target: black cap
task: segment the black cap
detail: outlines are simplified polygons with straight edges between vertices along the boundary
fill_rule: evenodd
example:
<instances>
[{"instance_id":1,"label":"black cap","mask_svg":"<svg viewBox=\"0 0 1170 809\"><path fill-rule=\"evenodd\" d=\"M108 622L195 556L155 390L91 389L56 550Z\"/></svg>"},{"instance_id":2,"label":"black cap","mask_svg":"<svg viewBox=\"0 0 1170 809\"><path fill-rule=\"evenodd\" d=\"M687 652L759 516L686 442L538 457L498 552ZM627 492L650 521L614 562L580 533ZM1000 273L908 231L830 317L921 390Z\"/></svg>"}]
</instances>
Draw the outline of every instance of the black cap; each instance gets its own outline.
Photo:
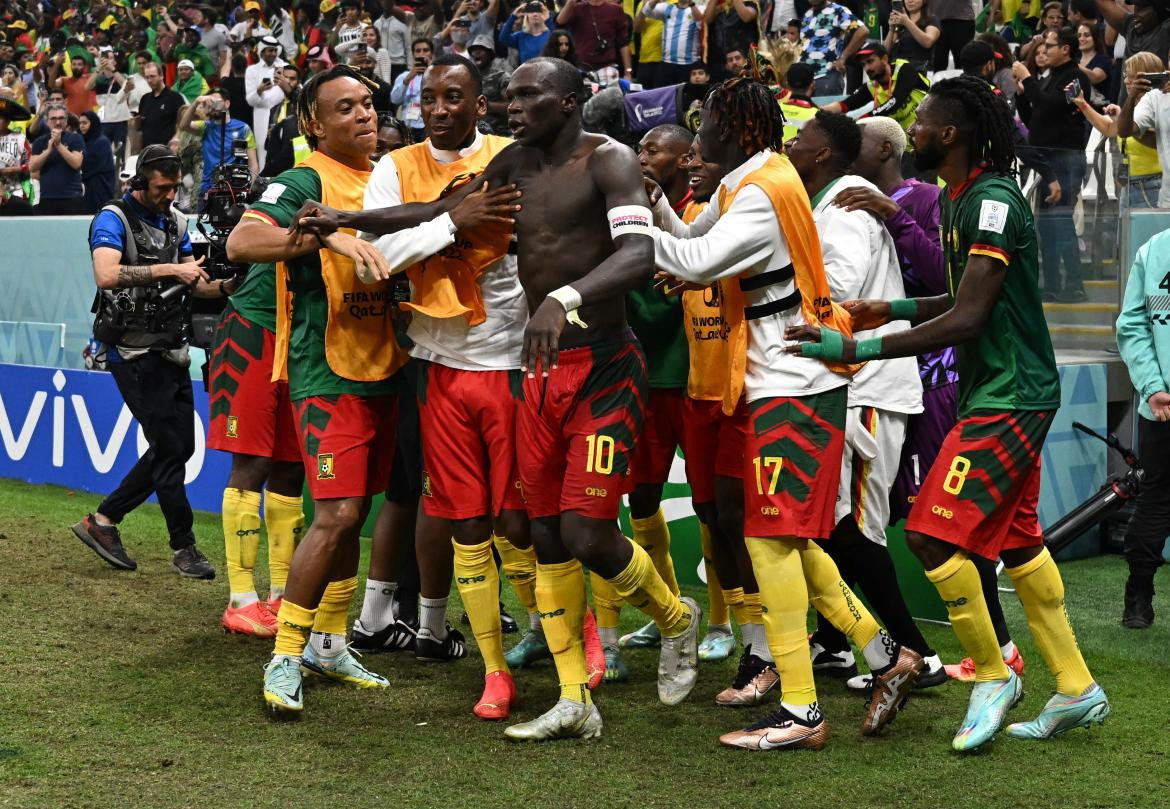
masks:
<instances>
[{"instance_id":1,"label":"black cap","mask_svg":"<svg viewBox=\"0 0 1170 809\"><path fill-rule=\"evenodd\" d=\"M4 97L0 97L0 117L8 119L10 121L24 121L29 120L32 116L28 109L16 101L12 99Z\"/></svg>"},{"instance_id":2,"label":"black cap","mask_svg":"<svg viewBox=\"0 0 1170 809\"><path fill-rule=\"evenodd\" d=\"M788 69L786 76L786 83L789 88L806 88L815 81L815 69L810 65L800 62L792 64Z\"/></svg>"},{"instance_id":3,"label":"black cap","mask_svg":"<svg viewBox=\"0 0 1170 809\"><path fill-rule=\"evenodd\" d=\"M855 52L854 58L858 60L863 60L871 55L882 56L888 56L888 50L880 41L872 40L867 42Z\"/></svg>"},{"instance_id":4,"label":"black cap","mask_svg":"<svg viewBox=\"0 0 1170 809\"><path fill-rule=\"evenodd\" d=\"M969 73L976 71L988 63L996 59L996 53L993 47L986 42L979 40L974 40L965 45L961 50L959 56L959 66L964 72Z\"/></svg>"}]
</instances>

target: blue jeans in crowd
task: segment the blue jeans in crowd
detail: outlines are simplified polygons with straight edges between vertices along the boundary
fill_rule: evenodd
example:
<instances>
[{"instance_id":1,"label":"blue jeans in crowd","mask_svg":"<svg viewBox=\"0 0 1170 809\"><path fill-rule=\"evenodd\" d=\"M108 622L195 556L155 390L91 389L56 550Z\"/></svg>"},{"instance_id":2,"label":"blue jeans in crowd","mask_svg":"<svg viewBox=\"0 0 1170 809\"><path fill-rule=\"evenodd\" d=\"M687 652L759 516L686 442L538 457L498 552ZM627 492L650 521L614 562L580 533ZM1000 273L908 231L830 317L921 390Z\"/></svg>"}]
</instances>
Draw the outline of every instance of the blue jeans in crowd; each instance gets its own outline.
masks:
<instances>
[{"instance_id":1,"label":"blue jeans in crowd","mask_svg":"<svg viewBox=\"0 0 1170 809\"><path fill-rule=\"evenodd\" d=\"M1132 177L1127 181L1128 195L1128 206L1132 209L1157 208L1162 180L1162 175L1147 175L1140 177Z\"/></svg>"},{"instance_id":2,"label":"blue jeans in crowd","mask_svg":"<svg viewBox=\"0 0 1170 809\"><path fill-rule=\"evenodd\" d=\"M1048 204L1041 199L1037 226L1045 296L1062 293L1075 293L1083 291L1079 246L1073 216L1076 203L1080 193L1086 169L1085 157L1081 151L1052 150L1047 152L1048 161L1061 189L1061 200L1055 204ZM1061 283L1061 265L1063 261L1064 267L1064 284Z\"/></svg>"}]
</instances>

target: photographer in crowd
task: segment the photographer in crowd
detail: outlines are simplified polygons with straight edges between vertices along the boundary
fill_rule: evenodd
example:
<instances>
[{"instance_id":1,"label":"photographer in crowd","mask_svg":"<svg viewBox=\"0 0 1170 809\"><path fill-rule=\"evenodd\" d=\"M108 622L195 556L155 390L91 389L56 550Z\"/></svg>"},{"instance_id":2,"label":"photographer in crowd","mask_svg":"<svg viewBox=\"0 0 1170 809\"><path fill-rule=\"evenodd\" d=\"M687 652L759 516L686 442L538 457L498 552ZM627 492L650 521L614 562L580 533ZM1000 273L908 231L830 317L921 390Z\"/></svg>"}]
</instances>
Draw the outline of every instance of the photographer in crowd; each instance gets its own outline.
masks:
<instances>
[{"instance_id":1,"label":"photographer in crowd","mask_svg":"<svg viewBox=\"0 0 1170 809\"><path fill-rule=\"evenodd\" d=\"M426 136L421 110L421 94L423 74L433 58L433 46L430 40L425 38L416 38L412 44L413 64L411 70L399 75L391 90L391 102L398 107L398 118L410 128L413 142L421 142Z\"/></svg>"},{"instance_id":2,"label":"photographer in crowd","mask_svg":"<svg viewBox=\"0 0 1170 809\"><path fill-rule=\"evenodd\" d=\"M259 133L258 161L262 164L265 157L263 143L270 125L274 122L271 118L272 109L282 103L286 97L283 91L277 85L276 74L286 63L279 56L280 44L273 36L265 36L259 41L259 61L249 66L245 72L244 83L246 98L252 110L252 128L255 133Z\"/></svg>"},{"instance_id":3,"label":"photographer in crowd","mask_svg":"<svg viewBox=\"0 0 1170 809\"><path fill-rule=\"evenodd\" d=\"M633 68L629 42L630 36L628 20L621 6L604 0L567 0L556 17L556 25L570 33L578 48L577 55L581 65L591 71L595 71L602 83L616 82L618 78L633 79Z\"/></svg>"},{"instance_id":4,"label":"photographer in crowd","mask_svg":"<svg viewBox=\"0 0 1170 809\"><path fill-rule=\"evenodd\" d=\"M88 76L86 86L96 92L102 127L102 132L110 141L116 153L120 152L127 139L131 94L136 84L135 80L126 76L117 66L117 56L111 48L107 47L99 51L97 69ZM143 79L139 78L136 83L142 83Z\"/></svg>"},{"instance_id":5,"label":"photographer in crowd","mask_svg":"<svg viewBox=\"0 0 1170 809\"><path fill-rule=\"evenodd\" d=\"M1085 300L1081 271L1081 256L1073 216L1086 170L1084 149L1087 141L1085 121L1074 101L1078 94L1089 95L1092 86L1078 65L1080 54L1076 32L1070 27L1046 31L1041 47L1046 57L1048 72L1044 78L1034 77L1023 62L1013 64L1013 74L1023 87L1023 96L1018 98L1021 114L1029 128L1028 145L1046 150L1046 156L1060 186L1060 199L1054 203L1042 202L1037 224L1044 280L1043 297L1047 301L1081 302ZM1062 284L1061 263L1065 266Z\"/></svg>"},{"instance_id":6,"label":"photographer in crowd","mask_svg":"<svg viewBox=\"0 0 1170 809\"><path fill-rule=\"evenodd\" d=\"M249 171L255 177L259 171L259 166L255 138L252 131L244 122L230 118L230 98L228 92L222 88L217 88L212 93L198 98L195 103L185 108L179 124L180 130L199 135L202 140L202 176L200 190L201 197L210 186L215 171L219 166L235 162L234 145L237 140L246 143L246 158Z\"/></svg>"},{"instance_id":7,"label":"photographer in crowd","mask_svg":"<svg viewBox=\"0 0 1170 809\"><path fill-rule=\"evenodd\" d=\"M1166 73L1138 73L1131 82L1127 80L1128 95L1118 114L1117 133L1119 137L1133 139L1142 145L1156 149L1163 176L1170 168L1170 85ZM1162 182L1159 187L1157 207L1161 208L1170 207L1170 183ZM1154 87L1150 79L1156 80L1159 86Z\"/></svg>"},{"instance_id":8,"label":"photographer in crowd","mask_svg":"<svg viewBox=\"0 0 1170 809\"><path fill-rule=\"evenodd\" d=\"M174 570L187 578L214 579L215 569L195 546L192 511L185 490L185 465L194 450L194 414L186 326L188 296L215 297L229 293L223 282L211 285L194 256L185 216L172 206L180 181L180 161L165 146L153 145L142 150L129 194L103 208L91 225L89 240L98 292L94 334L125 403L139 423L149 449L98 508L72 527L75 535L114 568L133 571L138 566L123 547L117 524L155 493L167 524Z\"/></svg>"}]
</instances>

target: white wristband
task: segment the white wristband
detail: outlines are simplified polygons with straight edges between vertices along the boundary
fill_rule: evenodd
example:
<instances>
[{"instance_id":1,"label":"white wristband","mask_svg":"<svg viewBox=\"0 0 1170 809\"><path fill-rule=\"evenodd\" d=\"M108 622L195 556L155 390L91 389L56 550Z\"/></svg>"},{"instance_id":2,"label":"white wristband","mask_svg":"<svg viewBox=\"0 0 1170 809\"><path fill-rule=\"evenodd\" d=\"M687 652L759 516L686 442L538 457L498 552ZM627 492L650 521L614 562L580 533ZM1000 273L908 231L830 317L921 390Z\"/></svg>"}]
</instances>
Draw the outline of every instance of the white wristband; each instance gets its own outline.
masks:
<instances>
[{"instance_id":1,"label":"white wristband","mask_svg":"<svg viewBox=\"0 0 1170 809\"><path fill-rule=\"evenodd\" d=\"M587 328L587 326L577 313L577 309L582 305L582 299L580 293L568 284L548 293L548 297L553 299L560 303L565 310L567 321L582 328Z\"/></svg>"}]
</instances>

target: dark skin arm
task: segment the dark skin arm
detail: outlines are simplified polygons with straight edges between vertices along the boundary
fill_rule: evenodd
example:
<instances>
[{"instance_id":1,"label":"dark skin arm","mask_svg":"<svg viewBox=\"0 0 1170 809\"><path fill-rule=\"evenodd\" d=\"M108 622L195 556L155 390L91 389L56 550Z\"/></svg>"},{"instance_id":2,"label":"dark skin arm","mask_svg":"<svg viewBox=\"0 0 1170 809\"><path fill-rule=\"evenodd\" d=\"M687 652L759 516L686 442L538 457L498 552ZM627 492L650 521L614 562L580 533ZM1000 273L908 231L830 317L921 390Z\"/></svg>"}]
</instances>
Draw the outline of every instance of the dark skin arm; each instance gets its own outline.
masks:
<instances>
[{"instance_id":1,"label":"dark skin arm","mask_svg":"<svg viewBox=\"0 0 1170 809\"><path fill-rule=\"evenodd\" d=\"M916 356L972 340L981 333L999 296L1007 267L1000 261L987 256L971 255L968 260L952 305L947 306L948 296L919 299L919 324L910 329L883 337L880 358ZM859 331L883 325L889 320L889 303L882 301L857 301L844 305L855 315L854 328ZM785 338L789 340L820 342L820 329L807 325L786 328ZM842 361L849 362L856 361L856 340L848 339L844 341ZM799 345L787 347L786 353L797 354L802 350Z\"/></svg>"},{"instance_id":2,"label":"dark skin arm","mask_svg":"<svg viewBox=\"0 0 1170 809\"><path fill-rule=\"evenodd\" d=\"M390 234L428 222L445 213L449 213L458 228L468 224L465 220L473 217L478 225L484 216L498 216L501 220L496 224L504 224L512 212L519 209L517 202L520 196L514 184L501 187L489 186L489 190L476 194L484 185L482 176L430 203L410 203L378 209L355 211L338 211L315 201L307 201L293 218L288 233L311 234L329 234L340 228L351 228L379 235Z\"/></svg>"},{"instance_id":3,"label":"dark skin arm","mask_svg":"<svg viewBox=\"0 0 1170 809\"><path fill-rule=\"evenodd\" d=\"M639 234L620 235L614 242L616 250L585 275L570 284L582 298L581 311L592 305L620 296L646 283L654 273L654 245L651 236ZM597 148L590 160L588 172L600 193L604 195L606 210L625 205L649 206L637 158L631 150L614 145ZM526 328L521 368L532 376L539 363L544 375L556 367L559 341L567 322L567 313L559 301L547 296L532 314Z\"/></svg>"}]
</instances>

